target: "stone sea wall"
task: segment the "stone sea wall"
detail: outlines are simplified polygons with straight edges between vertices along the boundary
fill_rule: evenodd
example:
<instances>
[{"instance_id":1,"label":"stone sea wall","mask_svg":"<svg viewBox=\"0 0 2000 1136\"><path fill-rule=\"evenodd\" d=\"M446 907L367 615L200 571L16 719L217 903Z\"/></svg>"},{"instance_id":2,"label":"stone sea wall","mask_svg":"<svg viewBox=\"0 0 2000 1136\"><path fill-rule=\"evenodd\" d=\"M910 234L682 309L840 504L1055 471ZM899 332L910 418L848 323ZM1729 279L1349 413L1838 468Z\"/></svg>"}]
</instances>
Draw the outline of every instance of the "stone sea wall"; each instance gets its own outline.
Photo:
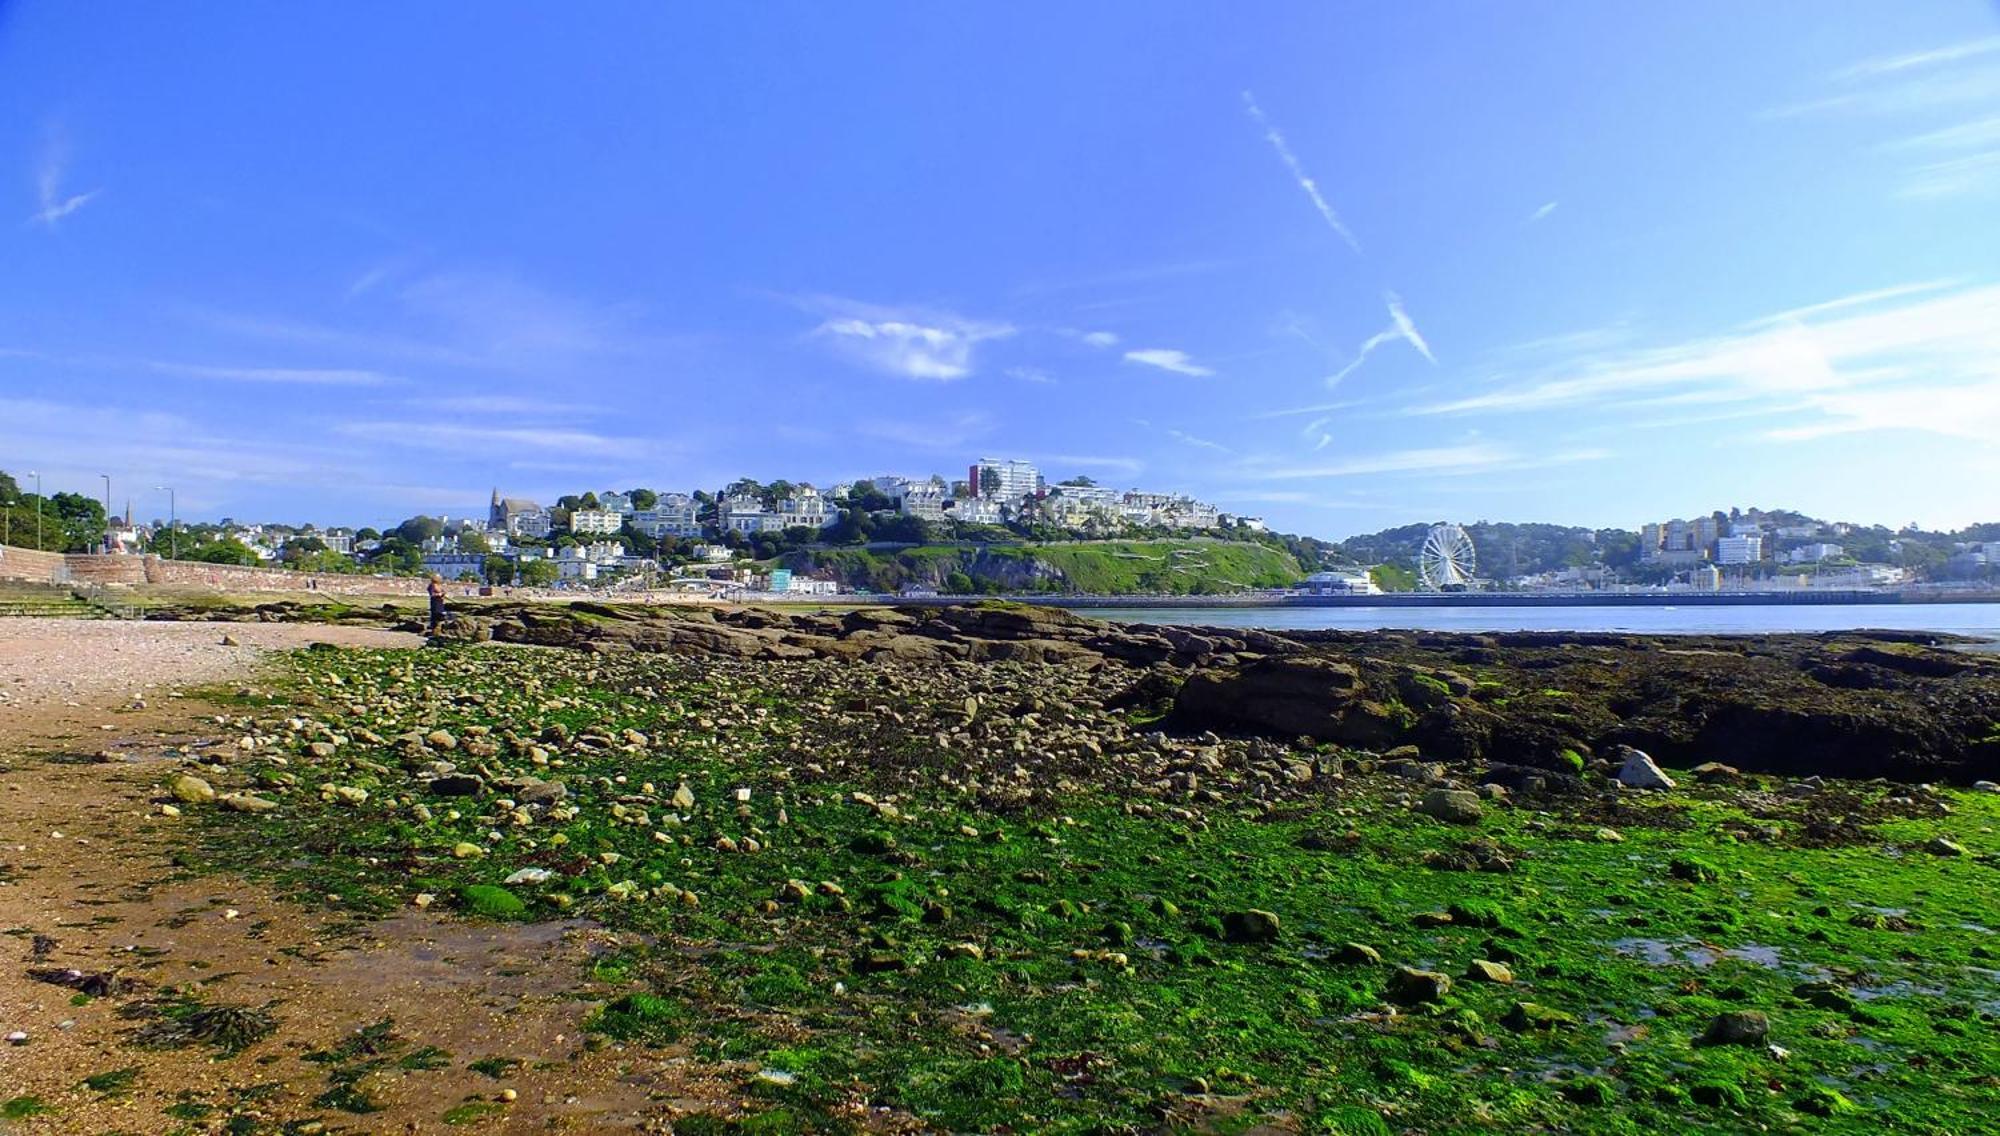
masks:
<instances>
[{"instance_id":1,"label":"stone sea wall","mask_svg":"<svg viewBox=\"0 0 2000 1136\"><path fill-rule=\"evenodd\" d=\"M416 596L424 593L426 581L416 578L308 574L284 570L172 560L150 555L61 554L0 545L0 580L26 583L105 587L135 587L144 585L235 592L289 592L316 591L332 595Z\"/></svg>"},{"instance_id":2,"label":"stone sea wall","mask_svg":"<svg viewBox=\"0 0 2000 1136\"><path fill-rule=\"evenodd\" d=\"M65 557L61 554L0 545L0 581L6 581L41 584L52 584L64 582L66 574Z\"/></svg>"}]
</instances>

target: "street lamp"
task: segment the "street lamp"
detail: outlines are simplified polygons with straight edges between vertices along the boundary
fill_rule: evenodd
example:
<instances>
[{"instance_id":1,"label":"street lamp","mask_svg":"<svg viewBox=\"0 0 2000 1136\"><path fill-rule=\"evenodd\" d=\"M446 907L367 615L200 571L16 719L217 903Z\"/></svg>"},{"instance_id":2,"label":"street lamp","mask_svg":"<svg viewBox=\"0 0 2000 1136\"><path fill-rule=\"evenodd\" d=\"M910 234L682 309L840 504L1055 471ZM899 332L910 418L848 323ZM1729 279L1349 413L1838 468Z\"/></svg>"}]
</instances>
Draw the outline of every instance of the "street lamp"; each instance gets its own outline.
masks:
<instances>
[{"instance_id":1,"label":"street lamp","mask_svg":"<svg viewBox=\"0 0 2000 1136\"><path fill-rule=\"evenodd\" d=\"M174 486L155 486L156 490L163 490L169 493L170 501L170 559L178 559L177 552L177 504Z\"/></svg>"},{"instance_id":2,"label":"street lamp","mask_svg":"<svg viewBox=\"0 0 2000 1136\"><path fill-rule=\"evenodd\" d=\"M36 471L29 471L29 475L35 479L36 491L36 549L40 551L43 547L42 522L42 492L41 475Z\"/></svg>"},{"instance_id":3,"label":"street lamp","mask_svg":"<svg viewBox=\"0 0 2000 1136\"><path fill-rule=\"evenodd\" d=\"M99 474L104 482L104 509L106 517L106 527L103 537L105 553L110 553L113 549L111 522L111 480L109 474Z\"/></svg>"}]
</instances>

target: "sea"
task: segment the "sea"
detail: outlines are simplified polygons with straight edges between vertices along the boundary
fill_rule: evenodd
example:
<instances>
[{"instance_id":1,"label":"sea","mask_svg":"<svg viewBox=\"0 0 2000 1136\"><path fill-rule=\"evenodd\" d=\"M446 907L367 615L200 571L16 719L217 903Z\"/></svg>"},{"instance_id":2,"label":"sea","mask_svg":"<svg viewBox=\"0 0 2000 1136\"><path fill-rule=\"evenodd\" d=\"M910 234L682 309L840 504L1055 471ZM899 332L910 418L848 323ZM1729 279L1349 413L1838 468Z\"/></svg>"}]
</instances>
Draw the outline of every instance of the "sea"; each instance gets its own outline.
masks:
<instances>
[{"instance_id":1,"label":"sea","mask_svg":"<svg viewBox=\"0 0 2000 1136\"><path fill-rule=\"evenodd\" d=\"M1551 607L1124 607L1078 608L1076 614L1121 622L1258 628L1276 631L1327 629L1409 629L1454 632L1529 630L1616 632L1651 634L1740 634L1816 632L1867 629L1937 632L2000 641L2000 603L1951 604L1771 605L1767 606Z\"/></svg>"}]
</instances>

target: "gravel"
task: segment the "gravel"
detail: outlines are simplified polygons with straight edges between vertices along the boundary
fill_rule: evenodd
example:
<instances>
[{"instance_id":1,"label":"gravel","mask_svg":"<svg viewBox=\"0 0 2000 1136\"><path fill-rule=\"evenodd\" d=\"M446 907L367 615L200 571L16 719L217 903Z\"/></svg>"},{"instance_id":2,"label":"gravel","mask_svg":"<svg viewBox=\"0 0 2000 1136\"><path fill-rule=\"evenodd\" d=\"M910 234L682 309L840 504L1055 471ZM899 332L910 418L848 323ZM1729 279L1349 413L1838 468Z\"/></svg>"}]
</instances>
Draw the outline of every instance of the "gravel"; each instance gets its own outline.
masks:
<instances>
[{"instance_id":1,"label":"gravel","mask_svg":"<svg viewBox=\"0 0 2000 1136\"><path fill-rule=\"evenodd\" d=\"M324 641L361 646L414 646L421 642L419 636L373 629L293 624L107 621L31 618L0 618L0 726L25 730L37 721L75 707L126 706L136 700L166 696L184 687L248 677L264 653ZM222 646L224 634L234 637L240 646Z\"/></svg>"}]
</instances>

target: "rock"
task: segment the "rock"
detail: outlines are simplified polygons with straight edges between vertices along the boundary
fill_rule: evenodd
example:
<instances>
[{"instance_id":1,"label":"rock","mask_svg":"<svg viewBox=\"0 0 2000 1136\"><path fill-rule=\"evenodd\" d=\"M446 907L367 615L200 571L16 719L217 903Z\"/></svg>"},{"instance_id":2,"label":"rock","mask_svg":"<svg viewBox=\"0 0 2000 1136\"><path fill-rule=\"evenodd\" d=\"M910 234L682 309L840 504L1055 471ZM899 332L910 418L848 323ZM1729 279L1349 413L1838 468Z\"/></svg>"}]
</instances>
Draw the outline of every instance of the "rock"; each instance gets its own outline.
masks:
<instances>
[{"instance_id":1,"label":"rock","mask_svg":"<svg viewBox=\"0 0 2000 1136\"><path fill-rule=\"evenodd\" d=\"M1593 833L1593 839L1603 843L1624 843L1624 837L1617 830L1602 826Z\"/></svg>"},{"instance_id":2,"label":"rock","mask_svg":"<svg viewBox=\"0 0 2000 1136\"><path fill-rule=\"evenodd\" d=\"M566 785L557 779L547 781L531 781L515 791L515 799L521 804L551 804L564 800L567 795Z\"/></svg>"},{"instance_id":3,"label":"rock","mask_svg":"<svg viewBox=\"0 0 2000 1136\"><path fill-rule=\"evenodd\" d=\"M279 808L278 803L249 793L235 792L219 796L216 801L224 808L232 811L248 813L263 813L273 811Z\"/></svg>"},{"instance_id":4,"label":"rock","mask_svg":"<svg viewBox=\"0 0 2000 1136\"><path fill-rule=\"evenodd\" d=\"M217 798L216 792L206 780L190 774L180 774L170 782L169 791L174 798L186 804L202 804L213 803Z\"/></svg>"},{"instance_id":5,"label":"rock","mask_svg":"<svg viewBox=\"0 0 2000 1136\"><path fill-rule=\"evenodd\" d=\"M1502 1024L1515 1031L1548 1030L1576 1024L1577 1019L1571 1014L1532 1002L1516 1002L1502 1020Z\"/></svg>"},{"instance_id":6,"label":"rock","mask_svg":"<svg viewBox=\"0 0 2000 1136\"><path fill-rule=\"evenodd\" d=\"M461 841L454 845L451 851L452 857L460 859L468 859L483 856L484 850L480 845L471 842Z\"/></svg>"},{"instance_id":7,"label":"rock","mask_svg":"<svg viewBox=\"0 0 2000 1136\"><path fill-rule=\"evenodd\" d=\"M1943 857L1956 857L1964 855L1966 850L1963 846L1943 836L1939 836L1929 841L1923 845L1923 850L1933 855Z\"/></svg>"},{"instance_id":8,"label":"rock","mask_svg":"<svg viewBox=\"0 0 2000 1136\"><path fill-rule=\"evenodd\" d=\"M1379 965L1383 961L1380 952L1371 946L1356 942L1346 942L1331 957L1338 962L1354 965Z\"/></svg>"},{"instance_id":9,"label":"rock","mask_svg":"<svg viewBox=\"0 0 2000 1136\"><path fill-rule=\"evenodd\" d=\"M449 797L471 797L481 795L486 789L485 781L476 775L460 773L450 773L432 778L428 783L428 789L434 796Z\"/></svg>"},{"instance_id":10,"label":"rock","mask_svg":"<svg viewBox=\"0 0 2000 1136\"><path fill-rule=\"evenodd\" d=\"M1509 984L1513 982L1514 976L1510 968L1501 963L1483 959L1475 959L1470 965L1465 976L1469 980L1500 984Z\"/></svg>"},{"instance_id":11,"label":"rock","mask_svg":"<svg viewBox=\"0 0 2000 1136\"><path fill-rule=\"evenodd\" d=\"M1768 1017L1760 1011L1728 1011L1719 1015L1712 1021L1695 1044L1706 1046L1734 1045L1755 1047L1764 1045L1770 1031Z\"/></svg>"},{"instance_id":12,"label":"rock","mask_svg":"<svg viewBox=\"0 0 2000 1136\"><path fill-rule=\"evenodd\" d=\"M518 870L512 873L503 880L504 885L538 885L546 882L552 877L552 873L547 869L536 867L531 867Z\"/></svg>"},{"instance_id":13,"label":"rock","mask_svg":"<svg viewBox=\"0 0 2000 1136\"><path fill-rule=\"evenodd\" d=\"M1351 663L1319 657L1293 656L1264 659L1240 668L1204 668L1191 675L1175 696L1173 718L1192 727L1250 727L1286 737L1305 735L1321 740L1345 740L1343 726L1348 708L1365 693L1360 671Z\"/></svg>"},{"instance_id":14,"label":"rock","mask_svg":"<svg viewBox=\"0 0 2000 1136\"><path fill-rule=\"evenodd\" d=\"M1676 782L1659 769L1651 757L1642 751L1629 747L1618 747L1612 754L1622 761L1613 777L1620 783L1631 788L1651 790L1662 790L1676 788Z\"/></svg>"},{"instance_id":15,"label":"rock","mask_svg":"<svg viewBox=\"0 0 2000 1136\"><path fill-rule=\"evenodd\" d=\"M331 743L324 741L315 741L308 744L306 748L308 755L317 758L324 759L334 757L338 748Z\"/></svg>"},{"instance_id":16,"label":"rock","mask_svg":"<svg viewBox=\"0 0 2000 1136\"><path fill-rule=\"evenodd\" d=\"M441 729L435 729L424 735L424 742L434 748L450 751L457 748L457 740L453 734Z\"/></svg>"},{"instance_id":17,"label":"rock","mask_svg":"<svg viewBox=\"0 0 2000 1136\"><path fill-rule=\"evenodd\" d=\"M685 811L694 807L695 803L695 798L689 786L682 782L677 788L671 798L672 805L677 809Z\"/></svg>"},{"instance_id":18,"label":"rock","mask_svg":"<svg viewBox=\"0 0 2000 1136\"><path fill-rule=\"evenodd\" d=\"M369 795L366 790L355 786L334 786L331 791L333 798L343 804L351 806L358 806L365 803L368 799Z\"/></svg>"},{"instance_id":19,"label":"rock","mask_svg":"<svg viewBox=\"0 0 2000 1136\"><path fill-rule=\"evenodd\" d=\"M1225 939L1230 942L1247 943L1273 942L1279 938L1281 931L1281 921L1277 915L1267 911L1250 909L1224 914L1222 918Z\"/></svg>"},{"instance_id":20,"label":"rock","mask_svg":"<svg viewBox=\"0 0 2000 1136\"><path fill-rule=\"evenodd\" d=\"M1442 764L1409 759L1386 760L1379 769L1384 775L1422 782L1434 782L1443 778L1444 768Z\"/></svg>"},{"instance_id":21,"label":"rock","mask_svg":"<svg viewBox=\"0 0 2000 1136\"><path fill-rule=\"evenodd\" d=\"M503 887L477 884L464 886L458 892L459 905L467 911L490 918L506 918L517 917L527 911L527 903Z\"/></svg>"},{"instance_id":22,"label":"rock","mask_svg":"<svg viewBox=\"0 0 2000 1136\"><path fill-rule=\"evenodd\" d=\"M1691 775L1699 782L1707 783L1730 782L1742 779L1742 772L1734 766L1711 761L1698 764L1690 770Z\"/></svg>"},{"instance_id":23,"label":"rock","mask_svg":"<svg viewBox=\"0 0 2000 1136\"><path fill-rule=\"evenodd\" d=\"M1433 1003L1441 1000L1451 992L1452 979L1443 973L1400 966L1390 981L1388 994L1392 1000L1405 1004Z\"/></svg>"},{"instance_id":24,"label":"rock","mask_svg":"<svg viewBox=\"0 0 2000 1136\"><path fill-rule=\"evenodd\" d=\"M1972 789L1976 791L2000 793L2000 782L1988 780L1981 780L1973 782Z\"/></svg>"},{"instance_id":25,"label":"rock","mask_svg":"<svg viewBox=\"0 0 2000 1136\"><path fill-rule=\"evenodd\" d=\"M1465 790L1437 789L1427 793L1418 804L1414 811L1441 821L1454 824L1473 824L1481 819L1483 812L1477 793Z\"/></svg>"},{"instance_id":26,"label":"rock","mask_svg":"<svg viewBox=\"0 0 2000 1136\"><path fill-rule=\"evenodd\" d=\"M233 647L240 646L240 642L232 635L228 634L224 634L220 640L220 645L227 647Z\"/></svg>"}]
</instances>

